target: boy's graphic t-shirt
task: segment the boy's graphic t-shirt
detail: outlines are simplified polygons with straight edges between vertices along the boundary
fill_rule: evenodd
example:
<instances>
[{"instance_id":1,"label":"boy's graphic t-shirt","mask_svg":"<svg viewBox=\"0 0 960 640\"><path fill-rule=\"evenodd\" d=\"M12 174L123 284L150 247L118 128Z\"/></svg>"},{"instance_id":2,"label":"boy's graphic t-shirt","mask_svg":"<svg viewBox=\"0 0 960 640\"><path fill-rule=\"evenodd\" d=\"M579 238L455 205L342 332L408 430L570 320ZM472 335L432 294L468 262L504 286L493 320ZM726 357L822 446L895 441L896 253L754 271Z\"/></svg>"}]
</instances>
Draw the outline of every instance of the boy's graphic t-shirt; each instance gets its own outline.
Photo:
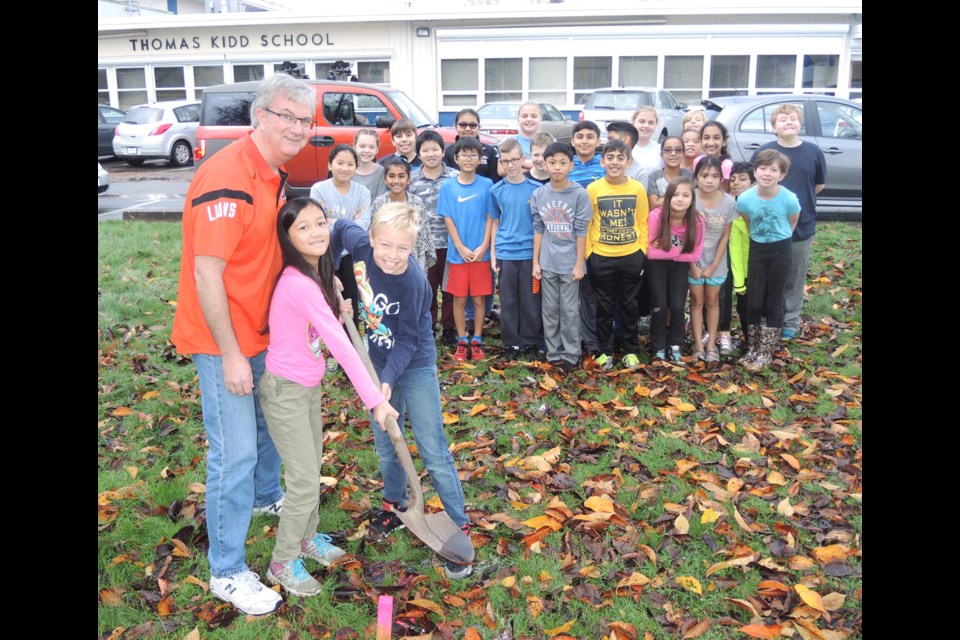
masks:
<instances>
[{"instance_id":1,"label":"boy's graphic t-shirt","mask_svg":"<svg viewBox=\"0 0 960 640\"><path fill-rule=\"evenodd\" d=\"M577 238L585 237L592 212L590 201L585 189L574 183L559 191L555 191L550 183L539 188L532 194L531 207L535 234L543 234L539 262L541 269L560 274L571 274L576 264L577 253L576 246Z\"/></svg>"},{"instance_id":2,"label":"boy's graphic t-shirt","mask_svg":"<svg viewBox=\"0 0 960 640\"><path fill-rule=\"evenodd\" d=\"M446 180L441 187L436 210L443 218L451 218L463 245L473 249L482 243L485 234L489 208L489 191L493 184L491 180L482 176L476 176L471 184L461 184L459 179ZM448 233L447 240L447 261L451 264L463 264L464 260L457 250ZM487 251L481 261L489 261L489 246Z\"/></svg>"},{"instance_id":3,"label":"boy's graphic t-shirt","mask_svg":"<svg viewBox=\"0 0 960 640\"><path fill-rule=\"evenodd\" d=\"M413 257L409 256L407 269L399 275L386 274L375 263L369 235L356 224L346 221L337 221L330 230L331 248L337 256L342 248L353 257L360 299L361 315L365 325L370 357L380 375L381 381L393 387L403 371L435 365L437 357L430 316L430 288L425 274Z\"/></svg>"},{"instance_id":4,"label":"boy's graphic t-shirt","mask_svg":"<svg viewBox=\"0 0 960 640\"><path fill-rule=\"evenodd\" d=\"M755 186L742 193L736 200L737 209L748 217L751 240L760 243L771 243L791 238L792 231L788 217L800 213L800 204L795 194L781 186L778 193L770 199L761 199Z\"/></svg>"},{"instance_id":5,"label":"boy's graphic t-shirt","mask_svg":"<svg viewBox=\"0 0 960 640\"><path fill-rule=\"evenodd\" d=\"M695 208L705 222L705 235L702 254L698 264L699 268L704 269L710 266L716 257L720 240L727 225L732 223L738 216L735 198L724 192L721 201L715 208L707 208L702 202L699 197L695 198ZM720 262L712 277L724 277L728 274L726 256L727 246L722 249Z\"/></svg>"},{"instance_id":6,"label":"boy's graphic t-shirt","mask_svg":"<svg viewBox=\"0 0 960 640\"><path fill-rule=\"evenodd\" d=\"M573 168L568 177L569 180L576 183L585 188L591 183L605 175L605 171L601 165L601 158L599 154L595 154L591 159L586 162L581 161L580 157L575 154L573 161Z\"/></svg>"},{"instance_id":7,"label":"boy's graphic t-shirt","mask_svg":"<svg viewBox=\"0 0 960 640\"><path fill-rule=\"evenodd\" d=\"M588 230L586 249L587 257L593 253L607 257L620 257L632 254L638 251L646 251L648 242L647 235L648 199L643 186L635 180L631 179L620 185L613 185L604 178L591 183L586 189L593 207L593 214Z\"/></svg>"},{"instance_id":8,"label":"boy's graphic t-shirt","mask_svg":"<svg viewBox=\"0 0 960 640\"><path fill-rule=\"evenodd\" d=\"M490 192L489 212L492 219L500 219L494 240L497 260L530 260L533 256L533 237L534 233L530 202L534 191L541 187L541 183L528 179L516 184L504 179L493 186Z\"/></svg>"}]
</instances>

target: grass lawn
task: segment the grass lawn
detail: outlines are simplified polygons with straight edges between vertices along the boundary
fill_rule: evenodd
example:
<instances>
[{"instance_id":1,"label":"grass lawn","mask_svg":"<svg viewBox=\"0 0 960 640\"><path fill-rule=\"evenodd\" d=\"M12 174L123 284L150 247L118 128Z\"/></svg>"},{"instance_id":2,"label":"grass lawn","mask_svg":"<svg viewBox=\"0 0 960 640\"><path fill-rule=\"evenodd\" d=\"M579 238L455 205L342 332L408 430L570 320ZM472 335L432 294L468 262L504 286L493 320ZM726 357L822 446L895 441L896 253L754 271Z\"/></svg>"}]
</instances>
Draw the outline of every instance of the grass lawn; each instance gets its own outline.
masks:
<instances>
[{"instance_id":1,"label":"grass lawn","mask_svg":"<svg viewBox=\"0 0 960 640\"><path fill-rule=\"evenodd\" d=\"M821 224L809 268L804 330L767 371L752 375L728 362L719 367L647 364L637 372L582 369L561 377L546 365L500 364L492 347L485 362L455 366L442 348L440 380L448 433L464 486L477 555L474 576L447 582L434 555L406 531L396 532L386 544L364 545L361 533L370 508L379 504L379 474L369 422L342 371L330 376L325 394L328 426L323 475L330 477L320 505L321 527L338 536L350 554L328 570L307 564L326 588L313 598L285 597L285 607L265 618L245 617L208 594L204 509L205 441L194 366L169 344L179 268L180 225L175 223L98 223L98 638L338 639L374 637L378 595L395 597L394 637L447 638L797 638L801 640L859 637L862 629L862 229L857 225ZM271 554L277 519L257 516L248 534L248 564L262 575ZM430 506L440 507L427 476L423 476Z\"/></svg>"}]
</instances>

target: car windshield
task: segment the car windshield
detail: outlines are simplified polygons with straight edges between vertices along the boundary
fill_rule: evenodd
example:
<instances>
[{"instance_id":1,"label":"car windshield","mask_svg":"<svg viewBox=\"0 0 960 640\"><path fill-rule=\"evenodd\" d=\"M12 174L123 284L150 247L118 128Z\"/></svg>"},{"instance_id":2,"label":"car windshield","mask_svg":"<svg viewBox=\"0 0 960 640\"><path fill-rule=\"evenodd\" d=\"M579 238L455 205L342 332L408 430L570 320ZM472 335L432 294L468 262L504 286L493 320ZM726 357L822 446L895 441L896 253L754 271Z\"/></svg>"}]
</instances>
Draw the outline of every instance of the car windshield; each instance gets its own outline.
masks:
<instances>
[{"instance_id":1,"label":"car windshield","mask_svg":"<svg viewBox=\"0 0 960 640\"><path fill-rule=\"evenodd\" d=\"M642 106L651 106L654 104L652 94L648 92L594 92L588 99L585 106L586 109L614 110L622 111L632 110Z\"/></svg>"},{"instance_id":2,"label":"car windshield","mask_svg":"<svg viewBox=\"0 0 960 640\"><path fill-rule=\"evenodd\" d=\"M132 124L149 124L159 122L163 115L163 109L142 107L144 108L134 108L127 112L124 122Z\"/></svg>"},{"instance_id":3,"label":"car windshield","mask_svg":"<svg viewBox=\"0 0 960 640\"><path fill-rule=\"evenodd\" d=\"M520 104L487 104L478 109L478 113L480 117L481 122L488 120L516 120Z\"/></svg>"},{"instance_id":4,"label":"car windshield","mask_svg":"<svg viewBox=\"0 0 960 640\"><path fill-rule=\"evenodd\" d=\"M390 98L403 114L413 122L416 128L436 126L436 122L429 117L414 101L401 91L397 90L384 91L384 94Z\"/></svg>"}]
</instances>

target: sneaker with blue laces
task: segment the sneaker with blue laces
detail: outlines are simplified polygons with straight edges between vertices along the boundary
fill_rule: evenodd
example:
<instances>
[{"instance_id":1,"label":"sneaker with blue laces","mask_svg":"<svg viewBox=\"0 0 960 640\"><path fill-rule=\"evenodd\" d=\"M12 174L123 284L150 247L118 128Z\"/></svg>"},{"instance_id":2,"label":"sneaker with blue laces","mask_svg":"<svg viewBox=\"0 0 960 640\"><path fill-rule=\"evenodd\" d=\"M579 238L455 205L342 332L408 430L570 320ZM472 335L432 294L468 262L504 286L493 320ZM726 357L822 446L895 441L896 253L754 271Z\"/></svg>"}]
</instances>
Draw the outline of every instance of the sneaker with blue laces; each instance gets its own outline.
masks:
<instances>
[{"instance_id":1,"label":"sneaker with blue laces","mask_svg":"<svg viewBox=\"0 0 960 640\"><path fill-rule=\"evenodd\" d=\"M682 363L682 356L680 346L674 345L669 348L669 356L671 361L675 363Z\"/></svg>"},{"instance_id":2,"label":"sneaker with blue laces","mask_svg":"<svg viewBox=\"0 0 960 640\"><path fill-rule=\"evenodd\" d=\"M791 340L795 339L798 333L798 329L787 327L783 327L781 330L781 339L786 340Z\"/></svg>"},{"instance_id":3,"label":"sneaker with blue laces","mask_svg":"<svg viewBox=\"0 0 960 640\"><path fill-rule=\"evenodd\" d=\"M266 576L268 581L273 584L278 584L291 594L299 596L313 596L321 591L322 585L308 573L301 558L297 558L283 563L271 562Z\"/></svg>"},{"instance_id":4,"label":"sneaker with blue laces","mask_svg":"<svg viewBox=\"0 0 960 640\"><path fill-rule=\"evenodd\" d=\"M317 532L312 538L301 541L301 557L313 559L324 566L329 566L330 564L346 554L344 550L333 544L330 536L322 533Z\"/></svg>"}]
</instances>

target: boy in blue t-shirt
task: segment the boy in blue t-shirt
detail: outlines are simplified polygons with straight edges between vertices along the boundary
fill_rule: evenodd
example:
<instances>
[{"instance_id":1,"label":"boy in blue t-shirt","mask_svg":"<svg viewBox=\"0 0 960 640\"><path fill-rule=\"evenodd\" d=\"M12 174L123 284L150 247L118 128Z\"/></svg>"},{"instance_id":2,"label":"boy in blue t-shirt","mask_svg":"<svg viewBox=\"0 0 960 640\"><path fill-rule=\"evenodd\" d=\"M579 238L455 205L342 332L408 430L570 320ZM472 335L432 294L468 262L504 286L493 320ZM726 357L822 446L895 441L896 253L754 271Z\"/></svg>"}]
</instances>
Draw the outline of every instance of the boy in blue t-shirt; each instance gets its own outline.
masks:
<instances>
[{"instance_id":1,"label":"boy in blue t-shirt","mask_svg":"<svg viewBox=\"0 0 960 640\"><path fill-rule=\"evenodd\" d=\"M406 415L418 446L419 454L447 513L466 535L470 536L470 519L466 516L463 490L444 430L430 308L431 290L425 274L411 254L419 228L419 213L406 203L392 203L379 208L367 233L350 220L335 220L330 227L330 246L334 256L339 256L344 248L353 260L371 361L381 381L381 392L400 414L399 422L401 429ZM383 505L368 524L368 538L374 541L382 540L403 524L395 512L406 510L407 488L405 476L389 436L383 429L374 426L373 433L383 481ZM472 566L445 561L444 568L447 578L464 578L472 574Z\"/></svg>"},{"instance_id":2,"label":"boy in blue t-shirt","mask_svg":"<svg viewBox=\"0 0 960 640\"><path fill-rule=\"evenodd\" d=\"M493 186L490 192L489 212L492 219L492 234L491 262L495 272L499 273L500 299L500 326L504 352L504 360L513 361L526 350L534 350L540 343L542 324L540 294L533 291L532 263L534 230L530 204L532 194L542 185L524 176L522 147L517 139L507 139L500 145L500 163L504 171L504 179Z\"/></svg>"},{"instance_id":3,"label":"boy in blue t-shirt","mask_svg":"<svg viewBox=\"0 0 960 640\"><path fill-rule=\"evenodd\" d=\"M459 341L453 356L455 361L465 361L469 350L471 359L480 360L484 358L481 342L486 299L493 291L489 249L491 236L491 221L488 214L489 192L493 184L490 179L477 175L476 171L483 151L483 146L477 138L463 137L454 145L454 155L461 170L455 180L448 180L441 186L437 211L444 219L448 233L447 278L445 289L454 297L453 307L454 321ZM465 311L468 297L472 298L475 316L473 339L467 335Z\"/></svg>"}]
</instances>

